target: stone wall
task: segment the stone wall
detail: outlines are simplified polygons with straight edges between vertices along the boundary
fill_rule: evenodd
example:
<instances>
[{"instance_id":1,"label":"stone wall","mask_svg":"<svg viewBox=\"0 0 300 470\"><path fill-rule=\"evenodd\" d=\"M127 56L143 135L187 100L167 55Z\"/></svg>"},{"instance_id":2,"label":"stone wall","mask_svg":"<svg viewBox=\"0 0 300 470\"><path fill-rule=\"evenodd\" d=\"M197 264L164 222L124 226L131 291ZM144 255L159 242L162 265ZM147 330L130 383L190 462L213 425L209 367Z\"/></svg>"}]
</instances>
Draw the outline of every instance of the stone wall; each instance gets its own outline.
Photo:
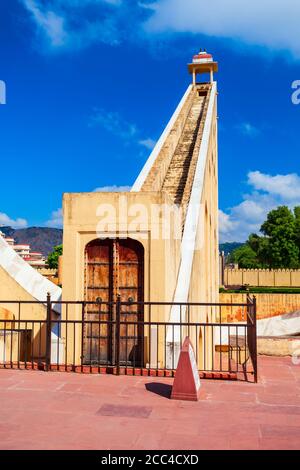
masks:
<instances>
[{"instance_id":1,"label":"stone wall","mask_svg":"<svg viewBox=\"0 0 300 470\"><path fill-rule=\"evenodd\" d=\"M272 287L300 287L300 270L278 270L256 269L230 269L226 268L224 274L224 284L227 286L234 286L247 284L251 286Z\"/></svg>"},{"instance_id":2,"label":"stone wall","mask_svg":"<svg viewBox=\"0 0 300 470\"><path fill-rule=\"evenodd\" d=\"M257 301L257 319L262 319L300 310L300 294L255 294ZM243 307L236 307L222 307L222 320L225 322L241 321L246 319L246 309ZM247 294L240 294L220 293L220 303L246 303L247 299Z\"/></svg>"},{"instance_id":3,"label":"stone wall","mask_svg":"<svg viewBox=\"0 0 300 470\"><path fill-rule=\"evenodd\" d=\"M61 280L59 277L58 273L58 269L40 268L38 268L37 271L42 275L45 277L54 284L57 285L61 285Z\"/></svg>"},{"instance_id":4,"label":"stone wall","mask_svg":"<svg viewBox=\"0 0 300 470\"><path fill-rule=\"evenodd\" d=\"M46 277L56 276L57 274L57 269L44 268L44 267L42 268L37 268L37 271L42 275Z\"/></svg>"}]
</instances>

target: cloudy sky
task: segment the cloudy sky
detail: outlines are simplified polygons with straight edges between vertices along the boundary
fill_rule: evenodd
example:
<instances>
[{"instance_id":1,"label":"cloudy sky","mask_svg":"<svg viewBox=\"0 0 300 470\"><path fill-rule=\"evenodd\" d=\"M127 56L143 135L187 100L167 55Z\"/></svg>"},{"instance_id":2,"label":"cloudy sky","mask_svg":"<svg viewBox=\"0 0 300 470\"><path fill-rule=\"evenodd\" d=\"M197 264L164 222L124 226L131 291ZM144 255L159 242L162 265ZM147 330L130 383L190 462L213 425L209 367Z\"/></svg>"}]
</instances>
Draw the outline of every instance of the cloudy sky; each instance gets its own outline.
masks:
<instances>
[{"instance_id":1,"label":"cloudy sky","mask_svg":"<svg viewBox=\"0 0 300 470\"><path fill-rule=\"evenodd\" d=\"M251 231L257 231L269 210L279 204L300 205L299 132L300 107L291 103L292 83L300 78L300 2L296 0L258 1L220 0L77 0L0 0L0 77L7 85L7 104L0 107L0 154L1 158L0 223L17 227L32 225L60 226L61 222L61 200L63 192L128 189L132 184L190 81L185 65L200 47L206 47L220 63L218 78L219 96L219 130L220 232L222 241L244 241Z\"/></svg>"}]
</instances>

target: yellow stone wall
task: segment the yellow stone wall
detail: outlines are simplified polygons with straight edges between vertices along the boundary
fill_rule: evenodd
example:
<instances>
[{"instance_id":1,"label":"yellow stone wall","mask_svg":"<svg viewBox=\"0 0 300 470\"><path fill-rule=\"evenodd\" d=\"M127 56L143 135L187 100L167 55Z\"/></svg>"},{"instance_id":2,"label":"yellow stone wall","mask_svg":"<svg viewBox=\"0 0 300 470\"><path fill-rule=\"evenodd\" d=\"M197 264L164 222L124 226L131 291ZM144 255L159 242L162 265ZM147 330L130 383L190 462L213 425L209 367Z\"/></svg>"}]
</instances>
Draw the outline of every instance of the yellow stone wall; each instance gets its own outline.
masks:
<instances>
[{"instance_id":1,"label":"yellow stone wall","mask_svg":"<svg viewBox=\"0 0 300 470\"><path fill-rule=\"evenodd\" d=\"M300 294L255 294L257 301L257 319L262 319L300 310ZM242 307L233 307L229 306L227 307L222 307L222 320L225 322L229 322L245 320L245 309ZM220 293L220 303L246 303L247 299L247 294L240 294Z\"/></svg>"},{"instance_id":2,"label":"yellow stone wall","mask_svg":"<svg viewBox=\"0 0 300 470\"><path fill-rule=\"evenodd\" d=\"M224 278L225 285L231 286L238 285L243 285L247 284L251 286L274 287L300 287L300 270L277 270L255 269L225 269Z\"/></svg>"},{"instance_id":3,"label":"yellow stone wall","mask_svg":"<svg viewBox=\"0 0 300 470\"><path fill-rule=\"evenodd\" d=\"M112 229L108 231L111 238L128 237L137 240L144 246L144 301L171 301L175 287L180 258L180 239L175 239L172 231L167 239L162 239L159 235L163 231L162 217L150 217L152 208L170 204L168 195L164 193L150 192L135 193L131 192L128 193L90 193L64 194L64 224L63 283L63 300L84 300L84 279L85 265L84 254L86 245L91 241L98 238L97 229L97 224L101 218L96 215L100 206L108 204L115 208L117 216L115 220L111 220ZM151 307L151 321L168 320L169 307ZM68 308L68 319L81 320L82 314L80 305ZM78 323L76 327L76 356L80 357L81 343L81 327ZM136 217L134 208L143 208L150 218L141 219L140 224L136 224ZM128 209L128 217L118 210L126 205ZM73 333L69 330L68 341L72 341ZM145 308L145 320L147 321L148 309ZM66 313L63 308L63 318Z\"/></svg>"},{"instance_id":4,"label":"yellow stone wall","mask_svg":"<svg viewBox=\"0 0 300 470\"><path fill-rule=\"evenodd\" d=\"M46 327L45 323L46 317L46 306L41 303L37 303L35 299L8 274L4 269L0 267L0 328L8 330L13 326L18 329L24 331L19 333L20 337L24 338L26 329L31 335L31 350L28 359L31 360L31 352L33 356L37 356L41 344L41 354L45 354L44 348L42 347L45 342L39 339L44 338ZM7 331L8 332L0 337L0 351L3 351L3 344L5 340L6 358L12 357L13 361L18 355L13 345L20 343L23 339L16 340L18 333L13 333L10 340L8 337L11 333ZM31 303L23 303L20 307L18 303L12 304L4 301L19 301L33 302ZM3 320L12 319L18 320L19 318L23 321L21 323L11 322L4 323ZM11 344L13 347L13 353L11 357L10 350ZM38 323L33 323L32 320L38 320Z\"/></svg>"},{"instance_id":5,"label":"yellow stone wall","mask_svg":"<svg viewBox=\"0 0 300 470\"><path fill-rule=\"evenodd\" d=\"M216 105L215 103L214 116L210 137L201 203L202 209L202 215L200 218L197 231L197 240L196 245L201 248L195 250L194 255L192 274L189 297L189 302L217 303L219 300L219 262L218 239L218 169L217 146L217 132ZM190 331L190 338L194 346L198 340L198 362L199 368L204 369L203 359L205 354L203 350L204 344L203 338L205 337L206 349L205 353L206 361L205 367L209 370L212 366L211 362L212 356L211 350L213 347L213 328L206 327L206 332L201 326L198 339ZM207 306L199 306L195 307L190 307L190 321L205 323L208 322L213 322L217 319L218 311L215 307Z\"/></svg>"}]
</instances>

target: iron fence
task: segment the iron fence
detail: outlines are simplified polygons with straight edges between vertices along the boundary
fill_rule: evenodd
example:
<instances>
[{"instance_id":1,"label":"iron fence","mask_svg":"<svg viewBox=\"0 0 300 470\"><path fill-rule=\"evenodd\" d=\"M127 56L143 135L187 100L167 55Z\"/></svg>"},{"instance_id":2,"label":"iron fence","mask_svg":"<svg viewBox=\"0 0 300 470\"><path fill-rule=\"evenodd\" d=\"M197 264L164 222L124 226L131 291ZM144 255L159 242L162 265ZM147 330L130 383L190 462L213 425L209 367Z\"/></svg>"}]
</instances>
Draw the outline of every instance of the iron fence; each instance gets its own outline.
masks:
<instances>
[{"instance_id":1,"label":"iron fence","mask_svg":"<svg viewBox=\"0 0 300 470\"><path fill-rule=\"evenodd\" d=\"M125 302L118 298L117 302L104 302L98 298L96 302L76 301L52 301L49 294L45 302L0 301L0 367L69 371L98 373L111 372L116 374L172 376L176 369L181 346L186 336L192 341L200 374L205 377L239 378L257 381L256 303L256 299L249 296L245 304L201 303L136 302L129 299ZM222 321L224 314L223 309L239 309L241 321L232 323Z\"/></svg>"}]
</instances>

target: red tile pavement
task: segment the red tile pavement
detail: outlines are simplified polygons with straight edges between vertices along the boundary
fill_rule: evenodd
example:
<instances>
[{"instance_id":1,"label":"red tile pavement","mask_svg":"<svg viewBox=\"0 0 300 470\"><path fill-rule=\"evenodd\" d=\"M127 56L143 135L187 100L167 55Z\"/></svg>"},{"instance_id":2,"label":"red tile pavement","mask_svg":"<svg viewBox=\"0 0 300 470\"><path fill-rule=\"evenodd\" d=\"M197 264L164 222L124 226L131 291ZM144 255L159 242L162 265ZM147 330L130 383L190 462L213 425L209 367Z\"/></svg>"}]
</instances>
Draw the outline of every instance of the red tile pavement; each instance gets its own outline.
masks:
<instances>
[{"instance_id":1,"label":"red tile pavement","mask_svg":"<svg viewBox=\"0 0 300 470\"><path fill-rule=\"evenodd\" d=\"M300 365L293 365L290 358L259 357L259 384L228 381L202 380L201 397L199 402L172 401L168 397L173 379L154 377L133 377L105 375L90 375L73 373L9 370L0 370L0 449L161 449L165 450L188 449L300 449Z\"/></svg>"}]
</instances>

